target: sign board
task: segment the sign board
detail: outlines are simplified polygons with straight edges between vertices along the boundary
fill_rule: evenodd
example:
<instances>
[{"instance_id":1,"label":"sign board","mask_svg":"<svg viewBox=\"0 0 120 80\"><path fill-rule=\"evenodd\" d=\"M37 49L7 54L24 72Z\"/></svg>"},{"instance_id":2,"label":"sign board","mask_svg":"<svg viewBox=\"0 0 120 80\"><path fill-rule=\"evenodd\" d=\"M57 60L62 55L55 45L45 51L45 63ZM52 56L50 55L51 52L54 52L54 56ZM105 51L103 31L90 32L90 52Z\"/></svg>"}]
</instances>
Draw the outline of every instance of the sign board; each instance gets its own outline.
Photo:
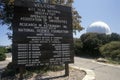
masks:
<instances>
[{"instance_id":1,"label":"sign board","mask_svg":"<svg viewBox=\"0 0 120 80\"><path fill-rule=\"evenodd\" d=\"M57 65L67 63L73 63L73 37L72 32L72 14L71 9L72 8L59 5L44 4L32 2L23 2L17 1L15 4L14 10L13 29L13 62L17 64L18 65L31 66L50 65Z\"/></svg>"}]
</instances>

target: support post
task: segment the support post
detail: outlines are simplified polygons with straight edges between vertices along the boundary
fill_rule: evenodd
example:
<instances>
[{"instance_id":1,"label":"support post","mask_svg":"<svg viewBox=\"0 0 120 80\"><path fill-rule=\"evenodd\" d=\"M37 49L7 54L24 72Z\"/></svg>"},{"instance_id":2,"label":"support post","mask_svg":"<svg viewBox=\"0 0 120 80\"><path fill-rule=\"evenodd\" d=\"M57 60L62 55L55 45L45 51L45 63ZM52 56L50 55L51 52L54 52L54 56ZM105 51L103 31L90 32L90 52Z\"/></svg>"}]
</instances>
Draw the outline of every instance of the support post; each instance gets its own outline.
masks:
<instances>
[{"instance_id":1,"label":"support post","mask_svg":"<svg viewBox=\"0 0 120 80\"><path fill-rule=\"evenodd\" d=\"M19 76L19 80L23 80L24 68L25 67L19 67L20 75Z\"/></svg>"},{"instance_id":2,"label":"support post","mask_svg":"<svg viewBox=\"0 0 120 80\"><path fill-rule=\"evenodd\" d=\"M69 76L69 64L67 63L65 63L65 76Z\"/></svg>"}]
</instances>

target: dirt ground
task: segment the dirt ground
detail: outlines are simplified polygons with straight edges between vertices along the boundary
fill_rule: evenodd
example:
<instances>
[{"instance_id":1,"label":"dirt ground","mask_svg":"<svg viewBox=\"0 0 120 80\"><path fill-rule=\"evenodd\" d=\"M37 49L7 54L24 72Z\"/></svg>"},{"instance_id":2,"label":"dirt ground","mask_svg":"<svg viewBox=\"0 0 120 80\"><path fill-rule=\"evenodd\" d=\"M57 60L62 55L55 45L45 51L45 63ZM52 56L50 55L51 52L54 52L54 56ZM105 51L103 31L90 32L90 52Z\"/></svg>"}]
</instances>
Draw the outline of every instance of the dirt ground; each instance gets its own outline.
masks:
<instances>
[{"instance_id":1,"label":"dirt ground","mask_svg":"<svg viewBox=\"0 0 120 80\"><path fill-rule=\"evenodd\" d=\"M85 76L86 73L83 71L71 68L70 67L70 71L69 76L65 77L67 76L63 76L65 75L65 71L64 70L55 72L51 72L51 71L44 74L34 74L34 76L30 79L27 80L82 80Z\"/></svg>"}]
</instances>

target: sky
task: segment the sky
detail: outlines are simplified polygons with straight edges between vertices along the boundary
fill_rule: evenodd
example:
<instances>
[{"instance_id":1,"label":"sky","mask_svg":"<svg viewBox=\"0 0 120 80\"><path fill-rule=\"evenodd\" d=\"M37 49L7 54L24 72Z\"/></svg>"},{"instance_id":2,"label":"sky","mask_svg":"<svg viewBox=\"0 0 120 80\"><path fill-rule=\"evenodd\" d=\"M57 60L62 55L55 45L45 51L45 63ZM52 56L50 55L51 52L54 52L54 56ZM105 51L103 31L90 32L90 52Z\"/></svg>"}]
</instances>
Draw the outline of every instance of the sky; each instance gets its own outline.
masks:
<instances>
[{"instance_id":1,"label":"sky","mask_svg":"<svg viewBox=\"0 0 120 80\"><path fill-rule=\"evenodd\" d=\"M8 27L9 26L3 25L5 26L1 25L0 26L0 46L7 46L11 45L11 41L12 40L8 39L7 32L9 32Z\"/></svg>"},{"instance_id":2,"label":"sky","mask_svg":"<svg viewBox=\"0 0 120 80\"><path fill-rule=\"evenodd\" d=\"M120 5L120 0L74 0L74 4L73 5L75 9L76 7L76 9L82 17L81 22L82 20L81 24L85 29L80 32L81 33L76 33L78 34L73 36L79 38L81 34L86 33L86 30L88 26L92 23L96 21L102 21L108 24L111 29L111 33L112 32L120 34L120 7L119 3Z\"/></svg>"},{"instance_id":3,"label":"sky","mask_svg":"<svg viewBox=\"0 0 120 80\"><path fill-rule=\"evenodd\" d=\"M92 23L96 21L102 21L108 24L111 29L111 33L112 32L120 34L120 0L74 0L74 4L73 5L75 9L76 7L76 9L79 13L81 17L82 15L81 22L82 20L81 24L85 29L73 36L79 38L81 34L82 35L84 33L86 33L86 30L88 26ZM6 34L8 32L7 27L8 26L4 26L0 25L0 45L10 45L11 43L10 39L9 41Z\"/></svg>"}]
</instances>

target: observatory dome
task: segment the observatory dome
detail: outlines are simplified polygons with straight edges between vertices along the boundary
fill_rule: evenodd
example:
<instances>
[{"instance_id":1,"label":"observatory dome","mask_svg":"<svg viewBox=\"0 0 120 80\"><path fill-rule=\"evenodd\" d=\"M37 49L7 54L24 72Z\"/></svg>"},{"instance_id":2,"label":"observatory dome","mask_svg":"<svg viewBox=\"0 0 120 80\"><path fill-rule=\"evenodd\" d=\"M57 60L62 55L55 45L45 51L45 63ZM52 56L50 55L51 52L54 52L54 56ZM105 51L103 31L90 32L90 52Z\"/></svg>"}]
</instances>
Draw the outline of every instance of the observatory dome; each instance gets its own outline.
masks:
<instances>
[{"instance_id":1,"label":"observatory dome","mask_svg":"<svg viewBox=\"0 0 120 80\"><path fill-rule=\"evenodd\" d=\"M93 22L87 29L87 33L98 33L111 34L111 31L109 26L105 23L101 21L96 21L98 22Z\"/></svg>"}]
</instances>

